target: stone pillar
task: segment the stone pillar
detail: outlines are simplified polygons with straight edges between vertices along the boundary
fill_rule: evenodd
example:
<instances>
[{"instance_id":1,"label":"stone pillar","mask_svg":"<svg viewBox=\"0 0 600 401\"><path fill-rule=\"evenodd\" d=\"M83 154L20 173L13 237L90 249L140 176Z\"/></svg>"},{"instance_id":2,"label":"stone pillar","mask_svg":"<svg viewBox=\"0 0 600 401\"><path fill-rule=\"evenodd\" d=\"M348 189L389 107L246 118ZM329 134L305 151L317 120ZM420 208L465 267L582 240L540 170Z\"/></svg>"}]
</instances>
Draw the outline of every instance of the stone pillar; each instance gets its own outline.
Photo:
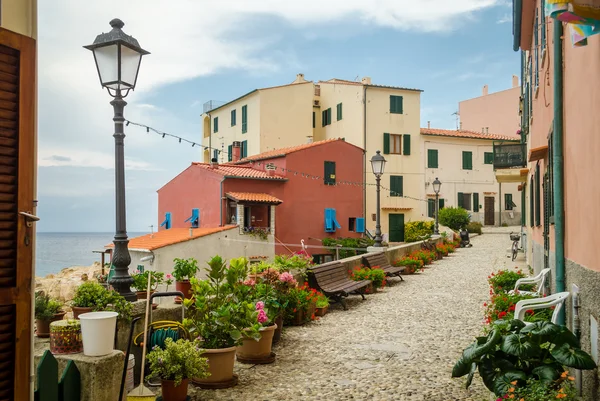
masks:
<instances>
[{"instance_id":1,"label":"stone pillar","mask_svg":"<svg viewBox=\"0 0 600 401\"><path fill-rule=\"evenodd\" d=\"M271 233L274 237L275 233L275 213L276 207L275 205L271 205L270 208L270 227Z\"/></svg>"},{"instance_id":2,"label":"stone pillar","mask_svg":"<svg viewBox=\"0 0 600 401\"><path fill-rule=\"evenodd\" d=\"M243 232L244 224L244 206L238 203L237 206L237 220L236 218L237 224L240 228L240 232Z\"/></svg>"}]
</instances>

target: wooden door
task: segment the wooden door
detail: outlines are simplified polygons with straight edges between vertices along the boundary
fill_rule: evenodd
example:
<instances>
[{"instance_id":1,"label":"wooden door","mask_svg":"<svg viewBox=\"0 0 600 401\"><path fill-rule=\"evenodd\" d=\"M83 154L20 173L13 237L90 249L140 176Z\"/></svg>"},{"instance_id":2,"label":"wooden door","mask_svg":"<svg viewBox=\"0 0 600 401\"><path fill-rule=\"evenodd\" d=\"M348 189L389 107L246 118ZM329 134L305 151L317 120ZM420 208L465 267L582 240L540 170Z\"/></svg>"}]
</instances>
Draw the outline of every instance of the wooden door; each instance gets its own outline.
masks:
<instances>
[{"instance_id":1,"label":"wooden door","mask_svg":"<svg viewBox=\"0 0 600 401\"><path fill-rule=\"evenodd\" d=\"M35 158L35 77L35 40L0 28L0 400L30 400L30 375L32 331L32 320L33 238L34 232L20 212L33 213Z\"/></svg>"},{"instance_id":2,"label":"wooden door","mask_svg":"<svg viewBox=\"0 0 600 401\"><path fill-rule=\"evenodd\" d=\"M388 242L404 242L404 214L389 214L389 238Z\"/></svg>"},{"instance_id":3,"label":"wooden door","mask_svg":"<svg viewBox=\"0 0 600 401\"><path fill-rule=\"evenodd\" d=\"M485 197L484 209L484 224L487 225L494 225L495 223L495 198L493 197Z\"/></svg>"}]
</instances>

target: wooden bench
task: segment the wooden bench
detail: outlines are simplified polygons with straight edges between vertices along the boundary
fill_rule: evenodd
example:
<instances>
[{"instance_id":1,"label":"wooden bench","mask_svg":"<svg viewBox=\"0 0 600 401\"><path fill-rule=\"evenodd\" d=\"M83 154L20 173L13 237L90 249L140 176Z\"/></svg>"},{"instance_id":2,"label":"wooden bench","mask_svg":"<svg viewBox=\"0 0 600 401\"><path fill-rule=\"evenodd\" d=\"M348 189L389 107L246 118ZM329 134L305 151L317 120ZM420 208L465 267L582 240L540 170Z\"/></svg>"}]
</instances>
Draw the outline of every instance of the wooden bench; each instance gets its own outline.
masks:
<instances>
[{"instance_id":1,"label":"wooden bench","mask_svg":"<svg viewBox=\"0 0 600 401\"><path fill-rule=\"evenodd\" d=\"M313 281L312 285L316 287L327 296L331 298L336 302L340 302L346 311L347 307L344 298L353 293L360 295L365 300L364 294L358 290L368 286L372 282L368 280L355 281L350 278L346 267L338 261L333 261L313 267L308 270L310 276Z\"/></svg>"},{"instance_id":2,"label":"wooden bench","mask_svg":"<svg viewBox=\"0 0 600 401\"><path fill-rule=\"evenodd\" d=\"M388 261L385 255L385 252L368 253L362 257L363 263L366 267L372 268L377 266L383 270L386 274L386 276L396 276L403 281L401 274L404 270L406 266L392 266Z\"/></svg>"}]
</instances>

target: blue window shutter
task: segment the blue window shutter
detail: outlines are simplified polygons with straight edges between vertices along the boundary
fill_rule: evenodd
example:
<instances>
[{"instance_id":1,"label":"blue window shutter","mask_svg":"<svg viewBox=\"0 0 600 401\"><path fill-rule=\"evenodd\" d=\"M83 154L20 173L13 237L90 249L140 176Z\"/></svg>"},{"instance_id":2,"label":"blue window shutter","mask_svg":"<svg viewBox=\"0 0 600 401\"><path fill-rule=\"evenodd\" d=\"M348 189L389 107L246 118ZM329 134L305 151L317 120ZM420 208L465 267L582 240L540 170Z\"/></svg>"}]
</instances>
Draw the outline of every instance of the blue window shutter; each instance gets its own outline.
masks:
<instances>
[{"instance_id":1,"label":"blue window shutter","mask_svg":"<svg viewBox=\"0 0 600 401\"><path fill-rule=\"evenodd\" d=\"M325 210L325 232L335 232L335 230L333 220L333 209L327 208Z\"/></svg>"},{"instance_id":2,"label":"blue window shutter","mask_svg":"<svg viewBox=\"0 0 600 401\"><path fill-rule=\"evenodd\" d=\"M171 227L171 212L166 212L165 215L165 220L161 223L160 227L165 227L165 229L170 229Z\"/></svg>"},{"instance_id":3,"label":"blue window shutter","mask_svg":"<svg viewBox=\"0 0 600 401\"><path fill-rule=\"evenodd\" d=\"M356 230L354 230L358 233L364 233L365 231L365 219L363 218L356 218Z\"/></svg>"},{"instance_id":4,"label":"blue window shutter","mask_svg":"<svg viewBox=\"0 0 600 401\"><path fill-rule=\"evenodd\" d=\"M336 218L336 211L335 209L331 209L332 211L332 219L334 224L337 229L341 229L341 225L338 222ZM335 232L335 227L334 230Z\"/></svg>"}]
</instances>

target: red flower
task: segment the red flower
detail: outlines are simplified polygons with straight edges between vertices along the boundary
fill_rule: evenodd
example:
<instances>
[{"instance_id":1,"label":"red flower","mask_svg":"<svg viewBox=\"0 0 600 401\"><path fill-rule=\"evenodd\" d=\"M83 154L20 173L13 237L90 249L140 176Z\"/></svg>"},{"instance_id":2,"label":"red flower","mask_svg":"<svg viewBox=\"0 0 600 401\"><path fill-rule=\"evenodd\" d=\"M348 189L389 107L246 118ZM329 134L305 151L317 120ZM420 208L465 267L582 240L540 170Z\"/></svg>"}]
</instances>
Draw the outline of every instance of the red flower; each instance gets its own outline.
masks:
<instances>
[{"instance_id":1,"label":"red flower","mask_svg":"<svg viewBox=\"0 0 600 401\"><path fill-rule=\"evenodd\" d=\"M526 313L532 315L535 313L534 310L527 310Z\"/></svg>"},{"instance_id":2,"label":"red flower","mask_svg":"<svg viewBox=\"0 0 600 401\"><path fill-rule=\"evenodd\" d=\"M485 301L483 305L485 307L487 307L487 303Z\"/></svg>"},{"instance_id":3,"label":"red flower","mask_svg":"<svg viewBox=\"0 0 600 401\"><path fill-rule=\"evenodd\" d=\"M514 312L515 310L515 305L511 305L509 308L510 313L511 312Z\"/></svg>"},{"instance_id":4,"label":"red flower","mask_svg":"<svg viewBox=\"0 0 600 401\"><path fill-rule=\"evenodd\" d=\"M498 316L500 319L501 319L506 316L507 313L503 311L499 313Z\"/></svg>"}]
</instances>

